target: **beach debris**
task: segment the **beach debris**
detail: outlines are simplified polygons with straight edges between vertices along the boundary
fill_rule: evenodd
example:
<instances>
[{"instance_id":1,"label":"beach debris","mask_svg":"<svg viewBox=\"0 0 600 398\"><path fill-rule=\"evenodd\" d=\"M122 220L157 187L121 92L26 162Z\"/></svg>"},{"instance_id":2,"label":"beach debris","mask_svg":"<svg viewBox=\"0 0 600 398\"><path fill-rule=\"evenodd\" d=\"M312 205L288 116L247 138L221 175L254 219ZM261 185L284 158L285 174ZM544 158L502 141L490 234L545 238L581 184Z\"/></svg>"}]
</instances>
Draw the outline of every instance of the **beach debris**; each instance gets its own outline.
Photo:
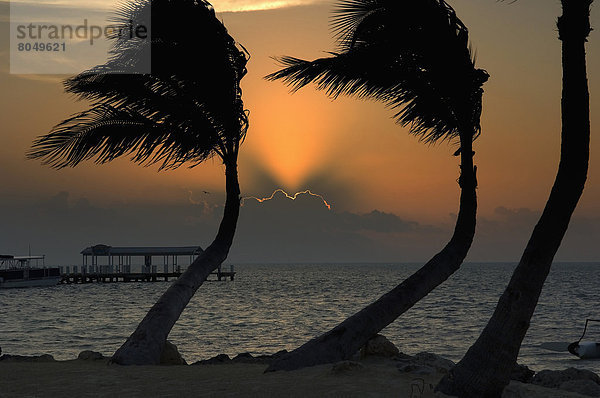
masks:
<instances>
[{"instance_id":1,"label":"beach debris","mask_svg":"<svg viewBox=\"0 0 600 398\"><path fill-rule=\"evenodd\" d=\"M582 380L570 380L565 382L560 385L559 389L566 391L573 392L584 395L594 397L600 397L600 385L589 379Z\"/></svg>"},{"instance_id":2,"label":"beach debris","mask_svg":"<svg viewBox=\"0 0 600 398\"><path fill-rule=\"evenodd\" d=\"M179 352L176 345L171 342L167 340L164 348L161 354L160 361L160 365L187 365L187 362L183 358Z\"/></svg>"},{"instance_id":3,"label":"beach debris","mask_svg":"<svg viewBox=\"0 0 600 398\"><path fill-rule=\"evenodd\" d=\"M577 369L572 367L565 370L559 371L547 370L543 370L535 374L531 382L533 384L551 388L555 388L590 396L600 397L600 377L592 371L581 369Z\"/></svg>"},{"instance_id":4,"label":"beach debris","mask_svg":"<svg viewBox=\"0 0 600 398\"><path fill-rule=\"evenodd\" d=\"M224 354L220 354L207 360L201 360L194 363L191 365L204 365L223 364L234 363L257 364L270 364L274 360L280 357L288 352L287 350L281 350L274 354L271 354L254 356L248 352L237 354L232 360L228 355Z\"/></svg>"},{"instance_id":5,"label":"beach debris","mask_svg":"<svg viewBox=\"0 0 600 398\"><path fill-rule=\"evenodd\" d=\"M209 365L224 364L231 363L231 358L226 354L220 354L213 357L212 358L205 360L201 360L194 363L191 365Z\"/></svg>"},{"instance_id":6,"label":"beach debris","mask_svg":"<svg viewBox=\"0 0 600 398\"><path fill-rule=\"evenodd\" d=\"M403 372L417 372L420 374L428 374L436 372L447 373L456 364L452 361L435 354L426 352L422 352L412 356L403 355L395 359L399 362L397 366L398 369Z\"/></svg>"},{"instance_id":7,"label":"beach debris","mask_svg":"<svg viewBox=\"0 0 600 398\"><path fill-rule=\"evenodd\" d=\"M394 357L400 355L400 350L391 342L384 336L379 334L369 340L360 350L360 359L371 356Z\"/></svg>"},{"instance_id":8,"label":"beach debris","mask_svg":"<svg viewBox=\"0 0 600 398\"><path fill-rule=\"evenodd\" d=\"M284 349L283 349L270 356L273 359L277 359L283 356L288 353L288 351Z\"/></svg>"},{"instance_id":9,"label":"beach debris","mask_svg":"<svg viewBox=\"0 0 600 398\"><path fill-rule=\"evenodd\" d=\"M521 365L517 363L514 367L511 373L510 380L513 380L525 383L530 383L532 380L535 373L536 372L524 365Z\"/></svg>"},{"instance_id":10,"label":"beach debris","mask_svg":"<svg viewBox=\"0 0 600 398\"><path fill-rule=\"evenodd\" d=\"M540 385L546 387L555 388L559 388L562 383L572 380L591 380L600 386L600 377L593 372L588 370L570 367L570 368L558 371L554 370L543 370L535 374L532 381L532 384Z\"/></svg>"},{"instance_id":11,"label":"beach debris","mask_svg":"<svg viewBox=\"0 0 600 398\"><path fill-rule=\"evenodd\" d=\"M15 355L5 354L0 357L0 361L15 362L54 362L55 360L53 356L49 354L44 354L37 356L29 356Z\"/></svg>"},{"instance_id":12,"label":"beach debris","mask_svg":"<svg viewBox=\"0 0 600 398\"><path fill-rule=\"evenodd\" d=\"M235 363L240 363L263 364L270 364L274 360L280 357L285 354L287 354L287 350L281 350L274 354L270 355L264 355L252 356L249 352L239 354L231 360Z\"/></svg>"},{"instance_id":13,"label":"beach debris","mask_svg":"<svg viewBox=\"0 0 600 398\"><path fill-rule=\"evenodd\" d=\"M248 352L244 352L246 353L240 353L232 359L233 362L238 363L255 363L256 361L254 357Z\"/></svg>"},{"instance_id":14,"label":"beach debris","mask_svg":"<svg viewBox=\"0 0 600 398\"><path fill-rule=\"evenodd\" d=\"M85 350L81 352L80 352L77 359L80 360L101 360L108 359L104 357L102 353L89 350Z\"/></svg>"},{"instance_id":15,"label":"beach debris","mask_svg":"<svg viewBox=\"0 0 600 398\"><path fill-rule=\"evenodd\" d=\"M334 364L331 369L331 373L336 374L344 374L350 372L359 370L364 369L364 365L358 362L354 361L347 360L345 361L341 361Z\"/></svg>"}]
</instances>

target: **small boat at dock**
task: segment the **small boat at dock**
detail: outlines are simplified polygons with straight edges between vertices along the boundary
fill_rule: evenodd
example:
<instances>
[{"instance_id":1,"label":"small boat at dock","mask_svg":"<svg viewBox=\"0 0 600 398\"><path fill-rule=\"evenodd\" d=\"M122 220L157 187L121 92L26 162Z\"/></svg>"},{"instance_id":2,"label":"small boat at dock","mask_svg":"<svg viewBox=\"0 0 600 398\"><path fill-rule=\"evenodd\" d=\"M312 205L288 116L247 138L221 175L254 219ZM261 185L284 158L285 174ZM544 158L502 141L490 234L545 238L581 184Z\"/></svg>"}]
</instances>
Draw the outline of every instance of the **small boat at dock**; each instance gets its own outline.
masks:
<instances>
[{"instance_id":1,"label":"small boat at dock","mask_svg":"<svg viewBox=\"0 0 600 398\"><path fill-rule=\"evenodd\" d=\"M50 286L57 285L61 278L59 267L46 268L44 264L45 256L24 256L0 255L0 289L9 288L37 287L42 286Z\"/></svg>"},{"instance_id":2,"label":"small boat at dock","mask_svg":"<svg viewBox=\"0 0 600 398\"><path fill-rule=\"evenodd\" d=\"M582 341L586 333L589 322L600 322L600 320L592 319L586 319L586 321L583 333L579 340L568 345L568 351L572 354L582 359L595 359L600 358L600 343L593 341Z\"/></svg>"}]
</instances>

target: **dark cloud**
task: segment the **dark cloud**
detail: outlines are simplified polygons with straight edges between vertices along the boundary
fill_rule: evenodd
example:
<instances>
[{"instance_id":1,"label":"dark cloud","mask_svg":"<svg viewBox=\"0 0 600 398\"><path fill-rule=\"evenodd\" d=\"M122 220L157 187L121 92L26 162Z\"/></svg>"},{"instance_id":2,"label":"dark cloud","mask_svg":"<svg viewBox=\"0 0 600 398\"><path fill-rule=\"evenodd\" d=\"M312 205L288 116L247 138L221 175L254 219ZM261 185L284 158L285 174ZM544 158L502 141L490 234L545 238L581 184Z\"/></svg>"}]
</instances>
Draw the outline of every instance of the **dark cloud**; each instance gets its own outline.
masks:
<instances>
[{"instance_id":1,"label":"dark cloud","mask_svg":"<svg viewBox=\"0 0 600 398\"><path fill-rule=\"evenodd\" d=\"M33 252L40 254L46 254L49 264L76 264L80 261L79 252L85 247L99 243L118 245L193 245L208 241L215 232L215 216L203 214L203 206L189 204L160 206L156 205L116 204L105 206L95 206L84 198L71 200L68 193L62 192L44 201L21 201L17 203L3 203L0 212L5 228L0 231L0 252L11 254L26 254L30 244ZM198 214L201 218L189 220Z\"/></svg>"},{"instance_id":2,"label":"dark cloud","mask_svg":"<svg viewBox=\"0 0 600 398\"><path fill-rule=\"evenodd\" d=\"M240 162L239 171L240 169L240 176L243 174L252 183L250 184L252 192L267 192L275 190L280 184L277 180L267 168L265 168L263 164L252 156L248 155L243 158ZM243 185L241 188L243 197L249 194L248 190Z\"/></svg>"},{"instance_id":3,"label":"dark cloud","mask_svg":"<svg viewBox=\"0 0 600 398\"><path fill-rule=\"evenodd\" d=\"M235 246L231 253L231 261L254 261L283 262L361 262L416 261L429 257L432 249L438 250L444 240L449 238L449 232L442 229L422 225L417 222L404 220L393 214L375 211L365 214L328 210L320 198L307 195L298 196L294 202L279 192L272 200L259 203L253 200L246 200L242 209Z\"/></svg>"},{"instance_id":4,"label":"dark cloud","mask_svg":"<svg viewBox=\"0 0 600 398\"><path fill-rule=\"evenodd\" d=\"M271 262L423 262L430 258L444 246L453 231L450 225L437 226L425 225L413 220L405 220L396 215L375 210L365 214L328 210L320 198L301 194L294 202L278 192L272 200L260 203L252 199L245 200L241 210L237 233L228 261L232 263ZM31 244L33 254L47 254L48 264L73 265L80 263L79 252L85 247L100 243L118 246L123 245L208 245L216 233L222 213L222 205L203 201L184 202L170 205L122 203L99 206L84 198L71 198L67 192L61 192L45 200L24 200L2 204L1 215L4 227L0 232L0 253L25 254ZM492 217L480 217L474 243L467 261L518 261L539 215L539 211L498 207ZM557 257L557 261L596 261L600 250L596 247L600 237L600 219L575 216Z\"/></svg>"},{"instance_id":5,"label":"dark cloud","mask_svg":"<svg viewBox=\"0 0 600 398\"><path fill-rule=\"evenodd\" d=\"M428 255L431 235L439 242L446 238L444 231L421 225L417 222L404 220L393 214L376 211L367 214L341 213L328 210L321 198L300 194L294 202L278 192L272 200L260 203L252 199L245 200L241 211L235 242L230 254L230 262L340 262L413 261ZM6 253L25 254L29 243L35 253L45 253L50 264L78 264L79 252L85 247L99 243L114 245L208 245L215 235L222 213L222 206L201 201L169 205L118 203L98 207L85 198L70 198L68 192L62 192L43 201L4 204L1 216L6 227L0 233L0 251Z\"/></svg>"},{"instance_id":6,"label":"dark cloud","mask_svg":"<svg viewBox=\"0 0 600 398\"><path fill-rule=\"evenodd\" d=\"M352 231L369 231L385 233L404 233L413 231L414 232L421 228L417 222L406 221L393 214L373 210L371 213L361 215L348 212L345 212L339 215L340 221L343 222L345 229Z\"/></svg>"},{"instance_id":7,"label":"dark cloud","mask_svg":"<svg viewBox=\"0 0 600 398\"><path fill-rule=\"evenodd\" d=\"M504 207L496 207L493 217L479 217L477 231L474 242L469 254L468 259L472 261L501 261L518 262L534 228L541 215L541 211L524 208L512 209ZM576 214L572 219L566 235L556 256L554 261L598 261L600 251L597 246L597 242L600 241L600 228L598 228L600 218L580 216Z\"/></svg>"},{"instance_id":8,"label":"dark cloud","mask_svg":"<svg viewBox=\"0 0 600 398\"><path fill-rule=\"evenodd\" d=\"M327 166L326 166L310 175L301 185L309 187L315 192L327 192L327 201L332 204L335 209L345 208L351 206L357 202L358 191L354 185L350 184L346 181L341 180L333 174Z\"/></svg>"}]
</instances>

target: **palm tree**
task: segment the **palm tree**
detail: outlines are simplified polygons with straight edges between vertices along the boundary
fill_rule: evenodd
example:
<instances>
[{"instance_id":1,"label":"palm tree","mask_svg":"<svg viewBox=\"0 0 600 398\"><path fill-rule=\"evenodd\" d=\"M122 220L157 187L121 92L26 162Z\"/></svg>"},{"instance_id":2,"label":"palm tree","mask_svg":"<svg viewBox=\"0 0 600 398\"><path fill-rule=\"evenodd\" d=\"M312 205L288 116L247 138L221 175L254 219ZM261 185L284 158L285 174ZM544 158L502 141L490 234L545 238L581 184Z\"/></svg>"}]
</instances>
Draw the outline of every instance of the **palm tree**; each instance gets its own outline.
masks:
<instances>
[{"instance_id":1,"label":"palm tree","mask_svg":"<svg viewBox=\"0 0 600 398\"><path fill-rule=\"evenodd\" d=\"M589 94L587 81L585 43L590 32L590 8L593 0L562 0L563 15L558 19L559 38L562 42L562 62L563 72L561 154L558 172L547 203L506 289L502 295L491 318L479 337L459 363L438 384L437 389L447 394L463 397L500 397L504 388L509 382L510 373L516 362L520 347L529 325L554 257L566 232L572 214L584 189L588 168L590 131Z\"/></svg>"},{"instance_id":2,"label":"palm tree","mask_svg":"<svg viewBox=\"0 0 600 398\"><path fill-rule=\"evenodd\" d=\"M270 80L281 79L295 91L312 82L334 99L342 94L379 100L398 111L395 116L400 124L410 126L410 132L428 143L446 140L459 141L460 147L456 154L461 156L459 185L461 189L460 208L453 236L447 245L419 270L388 293L321 336L315 338L271 364L267 371L288 370L347 359L359 350L367 341L442 283L460 267L471 245L475 231L476 217L476 168L473 164L472 142L479 135L483 91L482 86L488 78L487 72L476 68L468 43L468 30L444 0L340 0L333 18L333 27L339 38L340 53L332 53L330 57L309 61L286 57L282 59L285 68L268 76Z\"/></svg>"},{"instance_id":3,"label":"palm tree","mask_svg":"<svg viewBox=\"0 0 600 398\"><path fill-rule=\"evenodd\" d=\"M216 155L225 164L226 198L223 217L216 238L206 249L168 289L153 306L133 333L112 357L112 361L119 364L157 364L169 333L190 299L209 274L225 260L234 237L239 212L240 198L237 169L238 150L248 128L248 118L243 106L240 82L246 73L247 53L239 47L216 16L211 5L204 0L136 0L121 7L116 17L117 23L125 25L131 20L137 21L152 10L151 40L133 41L115 37L111 57L106 64L66 80L66 91L92 102L90 109L75 115L54 127L50 133L38 138L29 153L30 158L43 159L45 164L58 168L76 165L92 158L98 163L105 163L127 154L138 164L158 164L161 169L175 168L187 163L191 168ZM132 74L114 73L133 70L147 50L151 50L152 74Z\"/></svg>"}]
</instances>

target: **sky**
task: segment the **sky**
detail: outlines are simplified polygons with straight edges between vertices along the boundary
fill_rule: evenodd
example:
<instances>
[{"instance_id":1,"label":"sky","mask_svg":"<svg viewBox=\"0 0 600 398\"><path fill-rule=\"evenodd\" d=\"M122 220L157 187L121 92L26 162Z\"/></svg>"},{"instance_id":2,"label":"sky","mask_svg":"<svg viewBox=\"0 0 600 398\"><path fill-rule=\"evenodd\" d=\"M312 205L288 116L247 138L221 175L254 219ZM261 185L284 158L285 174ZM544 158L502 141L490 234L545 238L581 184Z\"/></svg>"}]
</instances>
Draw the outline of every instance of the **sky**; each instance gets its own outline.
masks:
<instances>
[{"instance_id":1,"label":"sky","mask_svg":"<svg viewBox=\"0 0 600 398\"><path fill-rule=\"evenodd\" d=\"M310 86L293 95L280 82L266 82L263 77L279 68L274 56L289 55L312 60L336 49L328 24L333 2L321 0L216 0L212 3L232 36L249 50L251 57L243 84L245 106L250 110L250 128L240 154L239 169L242 196L264 198L281 188L290 194L308 189L321 197L301 194L293 200L278 192L269 201L244 200L237 233L228 263L278 262L424 262L440 250L451 235L458 208L458 158L451 156L457 147L444 143L431 146L421 143L393 121L391 112L381 103L344 98L333 101ZM33 140L70 115L87 107L62 91L61 75L18 75L9 73L8 4L0 1L0 115L2 119L0 155L0 215L3 227L0 236L0 253L13 254L46 254L48 264L77 265L83 248L100 243L116 246L137 245L209 245L216 232L224 198L224 168L215 158L196 168L163 172L134 165L125 158L103 166L87 163L72 169L54 170L24 158ZM557 169L559 153L561 73L559 44L555 24L561 6L558 0L522 0L516 3L489 1L448 0L469 29L478 67L488 70L491 79L485 84L481 137L475 142L479 206L477 234L467 262L518 261L548 196ZM600 92L600 47L598 33L593 30L587 47L592 123L592 153L586 190L556 259L562 261L600 261L600 181L596 115L600 107L595 93ZM88 0L80 4L92 9L112 6L110 2ZM592 26L600 26L600 14L592 8Z\"/></svg>"}]
</instances>

